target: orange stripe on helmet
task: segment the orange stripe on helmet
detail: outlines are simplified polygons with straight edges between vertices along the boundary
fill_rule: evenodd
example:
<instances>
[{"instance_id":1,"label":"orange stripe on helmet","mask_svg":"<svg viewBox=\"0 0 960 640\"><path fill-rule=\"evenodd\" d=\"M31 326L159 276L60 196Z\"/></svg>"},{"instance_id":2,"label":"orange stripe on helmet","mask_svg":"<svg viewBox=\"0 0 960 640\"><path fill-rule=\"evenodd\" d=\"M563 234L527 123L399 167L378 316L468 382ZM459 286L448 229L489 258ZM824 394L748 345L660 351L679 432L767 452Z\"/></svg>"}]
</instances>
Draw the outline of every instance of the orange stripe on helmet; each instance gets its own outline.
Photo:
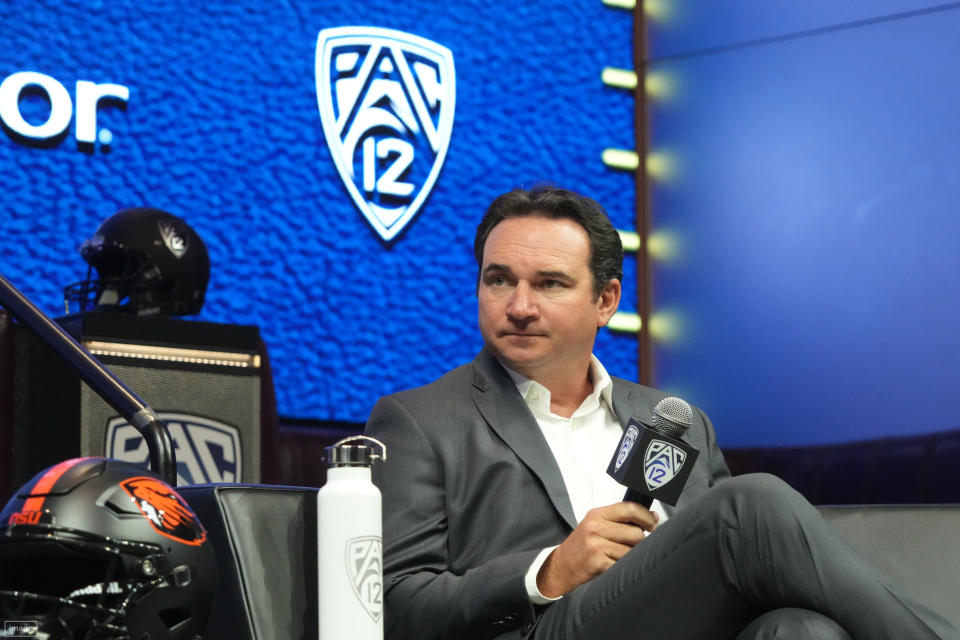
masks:
<instances>
[{"instance_id":1,"label":"orange stripe on helmet","mask_svg":"<svg viewBox=\"0 0 960 640\"><path fill-rule=\"evenodd\" d=\"M30 491L31 497L26 500L22 512L35 511L40 511L48 493L65 472L86 458L80 457L66 460L52 467L44 473Z\"/></svg>"}]
</instances>

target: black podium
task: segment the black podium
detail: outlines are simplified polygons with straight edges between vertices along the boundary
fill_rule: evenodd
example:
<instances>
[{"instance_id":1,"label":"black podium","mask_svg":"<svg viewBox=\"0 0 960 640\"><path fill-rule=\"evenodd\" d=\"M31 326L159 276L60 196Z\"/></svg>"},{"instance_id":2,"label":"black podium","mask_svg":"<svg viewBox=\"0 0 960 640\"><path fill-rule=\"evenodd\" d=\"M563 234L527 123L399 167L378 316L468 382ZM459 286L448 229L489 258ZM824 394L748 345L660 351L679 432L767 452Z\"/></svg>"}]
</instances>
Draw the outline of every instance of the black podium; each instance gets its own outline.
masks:
<instances>
[{"instance_id":1,"label":"black podium","mask_svg":"<svg viewBox=\"0 0 960 640\"><path fill-rule=\"evenodd\" d=\"M177 459L178 484L233 482L254 483L261 482L261 367L263 347L257 327L199 322L166 317L140 317L106 312L90 311L57 319L60 325L154 409L170 430ZM70 457L94 455L111 457L149 465L147 447L142 435L96 394L62 358L26 327L14 324L10 351L11 392L9 488L15 489L40 470Z\"/></svg>"}]
</instances>

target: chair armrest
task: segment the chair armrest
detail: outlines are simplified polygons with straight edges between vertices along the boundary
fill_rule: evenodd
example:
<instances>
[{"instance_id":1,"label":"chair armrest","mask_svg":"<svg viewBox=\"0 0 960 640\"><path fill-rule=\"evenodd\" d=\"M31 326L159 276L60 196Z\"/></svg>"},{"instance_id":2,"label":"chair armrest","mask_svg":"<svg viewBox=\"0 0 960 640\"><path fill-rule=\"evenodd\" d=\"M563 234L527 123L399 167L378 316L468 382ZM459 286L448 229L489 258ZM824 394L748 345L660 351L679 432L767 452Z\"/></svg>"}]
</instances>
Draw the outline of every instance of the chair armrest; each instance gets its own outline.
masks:
<instances>
[{"instance_id":1,"label":"chair armrest","mask_svg":"<svg viewBox=\"0 0 960 640\"><path fill-rule=\"evenodd\" d=\"M861 505L857 506L819 506L822 515L859 554L874 565L897 586L915 600L939 613L960 629L960 609L955 605L960 589L960 505Z\"/></svg>"}]
</instances>

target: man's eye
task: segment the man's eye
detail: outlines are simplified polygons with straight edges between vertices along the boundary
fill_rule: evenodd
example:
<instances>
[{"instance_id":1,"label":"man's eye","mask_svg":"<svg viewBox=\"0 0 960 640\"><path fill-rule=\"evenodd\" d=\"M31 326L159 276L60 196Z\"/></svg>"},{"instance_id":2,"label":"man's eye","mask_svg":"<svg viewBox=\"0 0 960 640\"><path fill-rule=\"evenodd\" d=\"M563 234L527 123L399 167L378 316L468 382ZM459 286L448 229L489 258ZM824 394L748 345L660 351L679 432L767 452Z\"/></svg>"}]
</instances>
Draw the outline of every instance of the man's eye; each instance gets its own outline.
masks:
<instances>
[{"instance_id":1,"label":"man's eye","mask_svg":"<svg viewBox=\"0 0 960 640\"><path fill-rule=\"evenodd\" d=\"M563 284L558 280L549 279L542 282L542 286L547 289L560 287Z\"/></svg>"},{"instance_id":2,"label":"man's eye","mask_svg":"<svg viewBox=\"0 0 960 640\"><path fill-rule=\"evenodd\" d=\"M506 282L506 278L501 275L494 275L489 278L489 284L496 286L503 286Z\"/></svg>"}]
</instances>

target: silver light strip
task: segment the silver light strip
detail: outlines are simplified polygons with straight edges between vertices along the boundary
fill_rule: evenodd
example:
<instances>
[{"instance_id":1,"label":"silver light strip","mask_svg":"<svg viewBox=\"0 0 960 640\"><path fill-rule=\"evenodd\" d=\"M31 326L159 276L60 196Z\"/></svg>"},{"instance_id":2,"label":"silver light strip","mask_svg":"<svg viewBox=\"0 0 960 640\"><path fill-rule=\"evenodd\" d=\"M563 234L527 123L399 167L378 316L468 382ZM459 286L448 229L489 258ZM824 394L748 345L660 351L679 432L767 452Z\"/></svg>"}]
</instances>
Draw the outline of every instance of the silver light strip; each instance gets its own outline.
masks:
<instances>
[{"instance_id":1,"label":"silver light strip","mask_svg":"<svg viewBox=\"0 0 960 640\"><path fill-rule=\"evenodd\" d=\"M96 341L82 341L83 346L93 355L101 356L144 359L162 361L244 368L260 368L260 354L253 354L169 347Z\"/></svg>"}]
</instances>

